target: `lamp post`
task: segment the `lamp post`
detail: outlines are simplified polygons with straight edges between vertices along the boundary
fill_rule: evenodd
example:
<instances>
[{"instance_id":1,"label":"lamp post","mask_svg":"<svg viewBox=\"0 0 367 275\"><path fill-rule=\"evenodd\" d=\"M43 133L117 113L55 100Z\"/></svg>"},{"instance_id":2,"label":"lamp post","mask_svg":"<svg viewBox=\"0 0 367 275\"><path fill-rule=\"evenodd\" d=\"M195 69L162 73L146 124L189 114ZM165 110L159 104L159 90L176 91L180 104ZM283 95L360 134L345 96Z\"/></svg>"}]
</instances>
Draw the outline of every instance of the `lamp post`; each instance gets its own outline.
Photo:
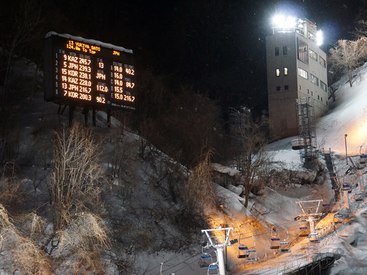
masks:
<instances>
[{"instance_id":1,"label":"lamp post","mask_svg":"<svg viewBox=\"0 0 367 275\"><path fill-rule=\"evenodd\" d=\"M346 159L346 163L348 166L347 152L347 144L346 137L347 139L347 134L345 134L345 149Z\"/></svg>"}]
</instances>

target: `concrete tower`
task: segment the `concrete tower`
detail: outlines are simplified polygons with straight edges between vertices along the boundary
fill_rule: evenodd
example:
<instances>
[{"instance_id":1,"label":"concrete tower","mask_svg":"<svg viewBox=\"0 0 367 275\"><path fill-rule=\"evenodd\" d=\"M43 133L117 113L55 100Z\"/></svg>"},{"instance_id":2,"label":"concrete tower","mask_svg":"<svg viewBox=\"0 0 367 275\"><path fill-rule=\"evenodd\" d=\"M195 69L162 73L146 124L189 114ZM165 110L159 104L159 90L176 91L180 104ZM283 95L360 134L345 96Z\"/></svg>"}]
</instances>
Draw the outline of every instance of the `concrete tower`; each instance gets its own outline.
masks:
<instances>
[{"instance_id":1,"label":"concrete tower","mask_svg":"<svg viewBox=\"0 0 367 275\"><path fill-rule=\"evenodd\" d=\"M317 118L324 114L328 109L328 96L327 73L326 54L318 47L322 41L322 32L317 30L317 25L306 19L297 19L290 17L286 19L283 17L276 17L274 21L273 30L273 34L266 37L267 76L270 131L271 137L276 139L299 135L299 129L296 104L304 99L311 103L313 110L313 119Z\"/></svg>"}]
</instances>

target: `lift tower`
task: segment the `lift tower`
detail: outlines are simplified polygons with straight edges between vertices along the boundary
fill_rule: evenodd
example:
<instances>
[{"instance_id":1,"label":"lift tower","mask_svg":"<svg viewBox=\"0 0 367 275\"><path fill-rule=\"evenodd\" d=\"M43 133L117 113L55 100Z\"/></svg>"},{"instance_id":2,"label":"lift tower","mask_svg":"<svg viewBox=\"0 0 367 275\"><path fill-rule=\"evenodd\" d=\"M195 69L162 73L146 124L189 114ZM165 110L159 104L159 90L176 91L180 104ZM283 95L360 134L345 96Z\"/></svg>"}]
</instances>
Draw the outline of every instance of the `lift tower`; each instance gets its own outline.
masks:
<instances>
[{"instance_id":1,"label":"lift tower","mask_svg":"<svg viewBox=\"0 0 367 275\"><path fill-rule=\"evenodd\" d=\"M296 100L297 117L299 130L299 142L303 148L302 157L304 159L304 163L307 163L311 161L316 158L316 150L317 144L316 133L316 129L314 123L314 112L313 99L309 97L304 97Z\"/></svg>"}]
</instances>

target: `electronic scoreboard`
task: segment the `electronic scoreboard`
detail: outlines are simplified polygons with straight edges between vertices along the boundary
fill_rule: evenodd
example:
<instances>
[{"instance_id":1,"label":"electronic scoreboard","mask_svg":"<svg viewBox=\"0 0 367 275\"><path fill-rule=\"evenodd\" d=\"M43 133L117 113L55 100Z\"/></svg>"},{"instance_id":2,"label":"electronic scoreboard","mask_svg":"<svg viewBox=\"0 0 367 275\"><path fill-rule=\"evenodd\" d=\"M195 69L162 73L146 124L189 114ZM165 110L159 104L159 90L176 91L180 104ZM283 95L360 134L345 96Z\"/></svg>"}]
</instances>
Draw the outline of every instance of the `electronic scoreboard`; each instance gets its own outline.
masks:
<instances>
[{"instance_id":1,"label":"electronic scoreboard","mask_svg":"<svg viewBox=\"0 0 367 275\"><path fill-rule=\"evenodd\" d=\"M54 102L60 104L69 104L75 106L85 106L93 108L111 109L122 108L135 109L134 104L136 100L136 81L135 58L132 50L95 40L86 39L65 34L59 34L55 32L49 32L45 38L45 63L44 70L45 92L44 100Z\"/></svg>"}]
</instances>

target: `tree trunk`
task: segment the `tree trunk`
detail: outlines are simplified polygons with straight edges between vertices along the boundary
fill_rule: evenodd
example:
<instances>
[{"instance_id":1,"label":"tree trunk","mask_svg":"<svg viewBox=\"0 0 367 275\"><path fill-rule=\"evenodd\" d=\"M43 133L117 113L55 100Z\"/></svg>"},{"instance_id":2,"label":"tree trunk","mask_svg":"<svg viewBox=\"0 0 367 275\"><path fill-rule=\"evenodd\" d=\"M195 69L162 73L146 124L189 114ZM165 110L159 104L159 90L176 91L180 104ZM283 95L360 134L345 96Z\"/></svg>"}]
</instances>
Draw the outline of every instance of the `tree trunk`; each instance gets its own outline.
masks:
<instances>
[{"instance_id":1,"label":"tree trunk","mask_svg":"<svg viewBox=\"0 0 367 275\"><path fill-rule=\"evenodd\" d=\"M249 197L251 190L250 186L246 186L245 189L245 205L244 203L245 208L247 208L249 199Z\"/></svg>"}]
</instances>

